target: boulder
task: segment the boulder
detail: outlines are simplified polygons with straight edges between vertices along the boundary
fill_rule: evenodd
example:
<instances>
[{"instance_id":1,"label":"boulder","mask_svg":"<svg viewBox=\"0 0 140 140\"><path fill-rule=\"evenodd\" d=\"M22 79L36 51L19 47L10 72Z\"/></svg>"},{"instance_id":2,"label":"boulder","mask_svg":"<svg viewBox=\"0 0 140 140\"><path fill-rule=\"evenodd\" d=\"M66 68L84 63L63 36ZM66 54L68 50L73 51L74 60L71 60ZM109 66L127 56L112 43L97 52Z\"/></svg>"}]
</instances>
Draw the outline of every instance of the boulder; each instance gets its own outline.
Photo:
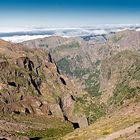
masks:
<instances>
[{"instance_id":1,"label":"boulder","mask_svg":"<svg viewBox=\"0 0 140 140\"><path fill-rule=\"evenodd\" d=\"M57 104L53 104L51 105L50 106L50 110L53 116L63 118L63 114L61 109L59 105Z\"/></svg>"}]
</instances>

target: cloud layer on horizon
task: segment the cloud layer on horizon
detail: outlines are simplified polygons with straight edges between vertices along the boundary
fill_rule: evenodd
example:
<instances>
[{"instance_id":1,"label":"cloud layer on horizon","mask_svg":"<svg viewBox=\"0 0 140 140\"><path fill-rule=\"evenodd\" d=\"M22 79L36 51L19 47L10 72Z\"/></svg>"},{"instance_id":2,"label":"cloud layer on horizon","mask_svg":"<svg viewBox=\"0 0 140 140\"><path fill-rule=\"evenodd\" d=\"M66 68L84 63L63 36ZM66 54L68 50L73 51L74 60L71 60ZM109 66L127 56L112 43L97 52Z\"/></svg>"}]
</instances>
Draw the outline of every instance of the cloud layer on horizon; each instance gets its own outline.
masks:
<instances>
[{"instance_id":1,"label":"cloud layer on horizon","mask_svg":"<svg viewBox=\"0 0 140 140\"><path fill-rule=\"evenodd\" d=\"M25 41L34 39L38 38L42 38L52 36L72 37L86 36L91 35L99 35L108 34L112 32L117 32L128 29L133 30L138 30L140 29L140 25L136 25L138 24L134 25L96 25L88 27L82 27L76 28L78 27L60 28L44 28L46 27L38 28L32 28L34 27L26 28L5 28L5 30L0 30L0 38L4 40L13 42L18 43Z\"/></svg>"}]
</instances>

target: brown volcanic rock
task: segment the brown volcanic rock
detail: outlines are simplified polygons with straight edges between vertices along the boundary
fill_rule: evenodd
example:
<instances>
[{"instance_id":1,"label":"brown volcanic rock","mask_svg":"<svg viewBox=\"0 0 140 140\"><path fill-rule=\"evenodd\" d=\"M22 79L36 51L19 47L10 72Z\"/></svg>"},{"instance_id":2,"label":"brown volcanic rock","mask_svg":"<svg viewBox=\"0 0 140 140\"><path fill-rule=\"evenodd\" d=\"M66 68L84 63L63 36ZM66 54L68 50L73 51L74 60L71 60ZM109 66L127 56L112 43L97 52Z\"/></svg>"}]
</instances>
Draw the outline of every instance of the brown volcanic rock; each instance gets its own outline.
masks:
<instances>
[{"instance_id":1,"label":"brown volcanic rock","mask_svg":"<svg viewBox=\"0 0 140 140\"><path fill-rule=\"evenodd\" d=\"M62 76L59 71L51 56L46 49L38 49L40 48L33 49L29 49L20 45L11 44L8 42L3 41L6 46L0 45L0 72L1 70L0 77L0 114L5 115L11 114L12 115L16 115L23 116L21 115L30 116L42 116L55 119L56 118L60 118L63 122L65 119L65 115L68 119L68 121L72 122L71 118L71 114L74 116L78 115L74 111L75 96L79 96L82 92L81 90L77 90L75 82L70 80L66 77ZM79 122L78 118L75 118L74 122ZM7 128L4 124L4 129L7 130ZM9 128L9 132L13 128ZM86 123L88 121L85 119Z\"/></svg>"}]
</instances>

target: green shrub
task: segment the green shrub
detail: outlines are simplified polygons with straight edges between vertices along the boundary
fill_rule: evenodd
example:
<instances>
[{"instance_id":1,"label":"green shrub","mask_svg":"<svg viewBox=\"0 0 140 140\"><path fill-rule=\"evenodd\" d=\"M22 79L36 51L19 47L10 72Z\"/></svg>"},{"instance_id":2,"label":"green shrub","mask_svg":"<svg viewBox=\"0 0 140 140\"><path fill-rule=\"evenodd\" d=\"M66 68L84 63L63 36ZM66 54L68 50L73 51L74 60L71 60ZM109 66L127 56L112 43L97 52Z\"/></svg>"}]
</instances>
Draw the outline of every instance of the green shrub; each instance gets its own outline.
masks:
<instances>
[{"instance_id":1,"label":"green shrub","mask_svg":"<svg viewBox=\"0 0 140 140\"><path fill-rule=\"evenodd\" d=\"M123 84L125 83L121 83L117 85L115 89L112 97L110 97L109 102L110 106L111 104L122 105L123 104L125 100L133 98L136 94L140 92L140 87L132 88L131 88L127 85Z\"/></svg>"},{"instance_id":2,"label":"green shrub","mask_svg":"<svg viewBox=\"0 0 140 140\"><path fill-rule=\"evenodd\" d=\"M86 81L86 89L89 94L93 96L98 96L102 94L99 92L100 85L99 82L99 77L100 71L96 70L92 72L91 71L89 76L88 79Z\"/></svg>"},{"instance_id":3,"label":"green shrub","mask_svg":"<svg viewBox=\"0 0 140 140\"><path fill-rule=\"evenodd\" d=\"M73 130L73 129L70 123L66 123L65 126L64 128L64 126L62 127L63 126L56 128L50 128L43 130L31 130L27 132L23 133L18 133L18 135L22 135L27 136L31 138L36 138L36 137L46 140L59 140L57 139L67 134L68 133L72 132Z\"/></svg>"},{"instance_id":4,"label":"green shrub","mask_svg":"<svg viewBox=\"0 0 140 140\"><path fill-rule=\"evenodd\" d=\"M73 42L73 43L59 46L58 48L59 50L62 49L66 49L75 48L79 48L80 46L81 45L77 42Z\"/></svg>"},{"instance_id":5,"label":"green shrub","mask_svg":"<svg viewBox=\"0 0 140 140\"><path fill-rule=\"evenodd\" d=\"M58 68L62 71L66 73L70 73L71 75L70 67L70 63L67 57L65 58L63 58L57 62Z\"/></svg>"}]
</instances>

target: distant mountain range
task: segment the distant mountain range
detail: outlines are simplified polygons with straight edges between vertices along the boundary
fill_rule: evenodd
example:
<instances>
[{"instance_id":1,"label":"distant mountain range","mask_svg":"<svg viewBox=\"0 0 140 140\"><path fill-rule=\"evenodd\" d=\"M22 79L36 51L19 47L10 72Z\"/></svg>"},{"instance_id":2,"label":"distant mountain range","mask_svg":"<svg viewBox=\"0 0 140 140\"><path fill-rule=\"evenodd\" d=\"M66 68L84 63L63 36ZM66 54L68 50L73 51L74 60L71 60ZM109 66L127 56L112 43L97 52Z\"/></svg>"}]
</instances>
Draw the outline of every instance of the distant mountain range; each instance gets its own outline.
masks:
<instances>
[{"instance_id":1,"label":"distant mountain range","mask_svg":"<svg viewBox=\"0 0 140 140\"><path fill-rule=\"evenodd\" d=\"M56 28L48 28L44 27L32 28L19 28L15 29L11 28L4 29L0 29L0 38L5 40L18 43L20 42L29 40L38 38L42 38L52 36L72 37L81 37L87 40L91 39L89 38L93 38L96 36L109 35L116 32L122 31L127 29L132 30L136 30L136 31L140 30L140 26L139 24L131 25L112 25L106 24L108 25L96 25L84 27L74 27ZM98 37L97 40L101 38L99 37Z\"/></svg>"}]
</instances>

